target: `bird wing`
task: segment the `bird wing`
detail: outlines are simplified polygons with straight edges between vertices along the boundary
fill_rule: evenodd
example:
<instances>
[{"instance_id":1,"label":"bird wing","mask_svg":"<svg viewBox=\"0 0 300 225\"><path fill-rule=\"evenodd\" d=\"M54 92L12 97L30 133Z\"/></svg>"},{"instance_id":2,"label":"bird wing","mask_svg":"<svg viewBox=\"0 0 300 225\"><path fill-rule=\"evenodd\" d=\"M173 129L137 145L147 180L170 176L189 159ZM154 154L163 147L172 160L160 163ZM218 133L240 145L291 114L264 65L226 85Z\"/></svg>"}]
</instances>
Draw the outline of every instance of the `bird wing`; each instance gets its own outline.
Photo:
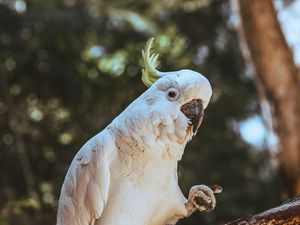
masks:
<instances>
[{"instance_id":1,"label":"bird wing","mask_svg":"<svg viewBox=\"0 0 300 225\"><path fill-rule=\"evenodd\" d=\"M93 224L96 219L100 218L108 196L110 177L109 165L110 159L109 153L112 152L111 138L106 137L109 135L102 134L100 133L87 142L79 151L73 160L64 181L60 197L57 218L57 225L76 225Z\"/></svg>"}]
</instances>

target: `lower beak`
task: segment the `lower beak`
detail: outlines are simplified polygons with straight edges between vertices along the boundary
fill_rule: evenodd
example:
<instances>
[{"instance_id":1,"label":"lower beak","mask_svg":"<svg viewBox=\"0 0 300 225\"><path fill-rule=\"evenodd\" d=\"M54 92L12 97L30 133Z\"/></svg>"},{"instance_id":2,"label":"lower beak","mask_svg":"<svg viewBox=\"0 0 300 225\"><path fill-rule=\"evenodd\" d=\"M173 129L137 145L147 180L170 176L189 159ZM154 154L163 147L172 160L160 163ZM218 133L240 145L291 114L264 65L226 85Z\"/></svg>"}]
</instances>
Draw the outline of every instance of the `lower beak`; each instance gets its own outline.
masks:
<instances>
[{"instance_id":1,"label":"lower beak","mask_svg":"<svg viewBox=\"0 0 300 225\"><path fill-rule=\"evenodd\" d=\"M185 104L181 107L181 110L190 121L190 125L193 126L193 133L195 134L200 126L203 118L204 112L202 102L200 99L195 99Z\"/></svg>"}]
</instances>

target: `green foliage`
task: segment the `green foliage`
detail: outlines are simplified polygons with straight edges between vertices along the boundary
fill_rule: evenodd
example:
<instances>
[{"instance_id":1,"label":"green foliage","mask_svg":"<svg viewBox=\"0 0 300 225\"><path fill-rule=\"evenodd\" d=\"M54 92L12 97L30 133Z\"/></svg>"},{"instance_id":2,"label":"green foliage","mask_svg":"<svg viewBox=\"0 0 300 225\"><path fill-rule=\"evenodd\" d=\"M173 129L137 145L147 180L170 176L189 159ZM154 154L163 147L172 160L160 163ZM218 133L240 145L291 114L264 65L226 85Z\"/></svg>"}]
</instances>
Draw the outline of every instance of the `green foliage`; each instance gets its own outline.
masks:
<instances>
[{"instance_id":1,"label":"green foliage","mask_svg":"<svg viewBox=\"0 0 300 225\"><path fill-rule=\"evenodd\" d=\"M205 74L212 83L214 94L207 110L204 123L198 134L188 146L180 167L179 179L185 194L193 184L221 184L225 191L217 197L219 201L216 211L206 215L198 213L179 224L215 224L271 207L279 201L279 184L268 165L268 152L254 150L241 139L233 124L258 112L257 96L252 82L245 77L245 69L241 57L235 32L228 28L229 6L227 1L124 1L98 1L89 5L74 1L27 1L27 7L25 13L18 13L13 8L18 1L9 1L0 5L0 81L1 85L0 108L0 162L1 166L0 179L0 224L54 224L58 197L62 182L72 158L84 142L103 128L134 99L145 90L141 80L141 50L150 36L156 36L155 47L160 54L162 71L190 68ZM20 158L19 143L24 144L34 178L33 185L29 186ZM29 192L35 192L38 196L32 196Z\"/></svg>"}]
</instances>

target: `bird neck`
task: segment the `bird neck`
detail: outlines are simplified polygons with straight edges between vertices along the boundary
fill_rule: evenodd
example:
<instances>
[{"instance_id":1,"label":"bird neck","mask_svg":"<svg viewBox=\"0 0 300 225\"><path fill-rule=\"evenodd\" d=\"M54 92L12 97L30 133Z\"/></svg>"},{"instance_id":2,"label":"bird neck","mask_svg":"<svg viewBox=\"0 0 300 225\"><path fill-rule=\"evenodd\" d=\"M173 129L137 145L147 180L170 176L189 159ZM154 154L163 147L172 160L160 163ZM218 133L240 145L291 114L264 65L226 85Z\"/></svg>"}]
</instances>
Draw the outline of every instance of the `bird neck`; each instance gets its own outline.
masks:
<instances>
[{"instance_id":1,"label":"bird neck","mask_svg":"<svg viewBox=\"0 0 300 225\"><path fill-rule=\"evenodd\" d=\"M172 120L165 115L158 117L159 116L149 113L146 115L136 115L124 116L120 115L120 117L113 121L109 128L114 133L116 138L115 142L118 149L121 153L131 156L130 157L143 155L143 159L170 160L174 160L179 161L182 157L186 143L190 139L187 135L186 129L183 130L183 134L175 129L183 129L176 124L177 120Z\"/></svg>"}]
</instances>

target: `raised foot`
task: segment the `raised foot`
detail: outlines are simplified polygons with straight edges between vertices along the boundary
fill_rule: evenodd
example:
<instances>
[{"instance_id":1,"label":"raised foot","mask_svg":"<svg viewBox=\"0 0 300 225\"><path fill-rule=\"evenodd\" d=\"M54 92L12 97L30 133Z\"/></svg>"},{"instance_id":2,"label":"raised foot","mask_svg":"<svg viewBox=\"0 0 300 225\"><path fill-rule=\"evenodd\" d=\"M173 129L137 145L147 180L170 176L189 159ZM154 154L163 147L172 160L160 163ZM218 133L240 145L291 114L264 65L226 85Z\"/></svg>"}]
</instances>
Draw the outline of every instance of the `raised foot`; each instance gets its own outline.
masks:
<instances>
[{"instance_id":1,"label":"raised foot","mask_svg":"<svg viewBox=\"0 0 300 225\"><path fill-rule=\"evenodd\" d=\"M218 185L215 185L211 187L205 186L207 185L196 185L191 188L190 191L188 200L185 205L189 216L194 212L197 210L202 211L207 211L207 212L211 211L215 208L216 204L216 199L214 193L221 193L222 191L222 187Z\"/></svg>"}]
</instances>

